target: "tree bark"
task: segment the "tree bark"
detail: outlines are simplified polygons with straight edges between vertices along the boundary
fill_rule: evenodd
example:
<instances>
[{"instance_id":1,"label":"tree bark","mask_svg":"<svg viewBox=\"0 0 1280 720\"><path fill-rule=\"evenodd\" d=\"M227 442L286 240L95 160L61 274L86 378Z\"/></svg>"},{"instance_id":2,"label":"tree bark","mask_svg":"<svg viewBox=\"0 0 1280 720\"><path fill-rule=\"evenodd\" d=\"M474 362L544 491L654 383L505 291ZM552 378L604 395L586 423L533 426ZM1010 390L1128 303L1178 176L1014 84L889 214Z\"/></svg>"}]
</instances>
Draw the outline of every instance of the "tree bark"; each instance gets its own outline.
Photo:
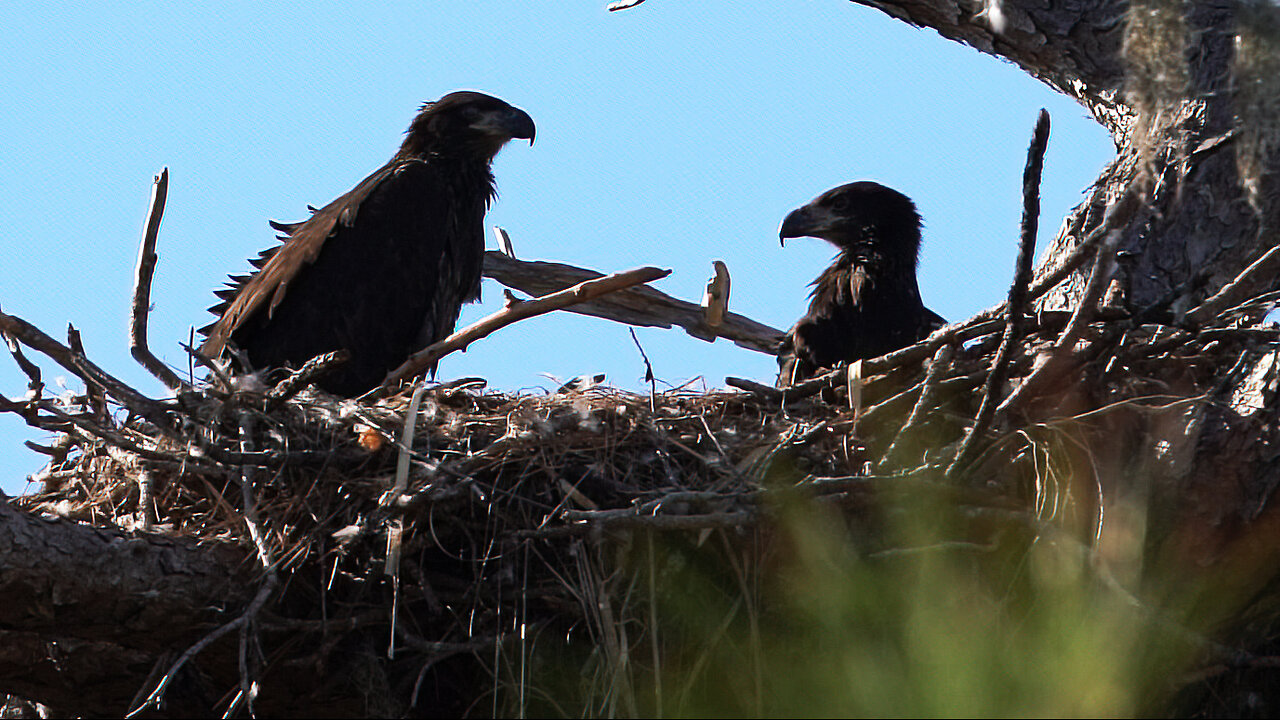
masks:
<instances>
[{"instance_id":1,"label":"tree bark","mask_svg":"<svg viewBox=\"0 0 1280 720\"><path fill-rule=\"evenodd\" d=\"M160 662L172 661L173 650L195 643L205 632L234 617L252 594L251 578L243 573L244 552L230 546L199 546L190 540L83 525L64 519L34 516L0 502L0 664L0 691L38 701L63 713L89 716L123 710ZM209 705L184 708L179 695L171 710L206 713Z\"/></svg>"},{"instance_id":2,"label":"tree bark","mask_svg":"<svg viewBox=\"0 0 1280 720\"><path fill-rule=\"evenodd\" d=\"M1002 0L1003 32L993 31L992 12L981 14L968 4L942 0L853 0L915 25L934 28L943 36L1010 61L1049 86L1078 100L1113 135L1118 152L1045 254L1042 275L1102 221L1105 206L1128 191L1138 192L1149 211L1135 215L1122 235L1120 271L1113 282L1111 298L1139 310L1159 303L1182 313L1220 289L1273 245L1264 228L1276 227L1277 199L1274 121L1269 120L1275 86L1263 75L1272 68L1262 56L1274 51L1275 8L1267 4L1166 0L1045 3L1032 0ZM1065 307L1080 293L1086 277L1080 272L1044 302L1047 307ZM1274 287L1273 273L1263 273L1240 289L1241 297ZM1252 49L1242 58L1239 47Z\"/></svg>"}]
</instances>

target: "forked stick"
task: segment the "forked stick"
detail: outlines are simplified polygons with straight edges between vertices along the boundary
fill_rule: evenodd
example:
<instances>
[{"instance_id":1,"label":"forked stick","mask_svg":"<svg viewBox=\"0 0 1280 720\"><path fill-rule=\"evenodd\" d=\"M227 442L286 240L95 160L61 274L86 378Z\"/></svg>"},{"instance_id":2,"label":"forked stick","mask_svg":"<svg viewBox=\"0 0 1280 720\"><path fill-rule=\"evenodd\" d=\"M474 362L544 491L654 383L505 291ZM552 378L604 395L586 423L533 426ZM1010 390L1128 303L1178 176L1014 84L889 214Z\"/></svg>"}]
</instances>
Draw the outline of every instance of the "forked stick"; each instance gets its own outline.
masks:
<instances>
[{"instance_id":1,"label":"forked stick","mask_svg":"<svg viewBox=\"0 0 1280 720\"><path fill-rule=\"evenodd\" d=\"M130 334L130 348L132 356L159 380L173 391L186 387L186 383L149 350L147 338L147 324L150 306L150 295L152 279L158 258L155 249L167 197L168 171L166 167L155 177L147 222L136 265L134 295L131 313Z\"/></svg>"}]
</instances>

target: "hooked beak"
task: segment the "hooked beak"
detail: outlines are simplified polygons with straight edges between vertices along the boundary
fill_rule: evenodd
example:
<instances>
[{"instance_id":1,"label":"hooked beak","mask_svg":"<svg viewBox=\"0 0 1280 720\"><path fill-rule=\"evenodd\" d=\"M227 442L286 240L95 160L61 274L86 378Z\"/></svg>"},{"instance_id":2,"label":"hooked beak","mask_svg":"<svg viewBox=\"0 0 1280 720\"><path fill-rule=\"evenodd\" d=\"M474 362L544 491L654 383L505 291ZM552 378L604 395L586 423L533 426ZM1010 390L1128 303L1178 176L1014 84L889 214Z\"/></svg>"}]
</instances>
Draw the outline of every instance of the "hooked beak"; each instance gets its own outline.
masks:
<instances>
[{"instance_id":1,"label":"hooked beak","mask_svg":"<svg viewBox=\"0 0 1280 720\"><path fill-rule=\"evenodd\" d=\"M490 134L513 139L528 139L533 144L536 130L533 120L526 112L514 107L511 107L485 115L482 120L473 126Z\"/></svg>"},{"instance_id":2,"label":"hooked beak","mask_svg":"<svg viewBox=\"0 0 1280 720\"><path fill-rule=\"evenodd\" d=\"M785 247L785 239L810 236L815 232L821 229L821 225L815 219L811 206L806 205L789 213L782 222L779 231L780 245Z\"/></svg>"}]
</instances>

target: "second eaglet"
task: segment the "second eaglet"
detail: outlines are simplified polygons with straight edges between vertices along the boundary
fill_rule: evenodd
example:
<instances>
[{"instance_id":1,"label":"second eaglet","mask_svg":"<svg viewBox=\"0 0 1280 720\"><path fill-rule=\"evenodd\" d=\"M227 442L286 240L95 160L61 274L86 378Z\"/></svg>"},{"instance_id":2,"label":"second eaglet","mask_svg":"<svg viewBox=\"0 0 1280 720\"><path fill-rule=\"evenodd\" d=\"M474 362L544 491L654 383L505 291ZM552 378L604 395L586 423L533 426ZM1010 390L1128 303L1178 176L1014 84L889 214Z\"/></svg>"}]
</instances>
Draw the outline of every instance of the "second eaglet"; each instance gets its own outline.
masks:
<instances>
[{"instance_id":1,"label":"second eaglet","mask_svg":"<svg viewBox=\"0 0 1280 720\"><path fill-rule=\"evenodd\" d=\"M342 196L319 209L305 222L271 225L284 233L283 244L260 253L251 276L233 277L230 287L217 293L222 302L211 309L219 319L200 331L207 336L201 348L207 356L218 357L229 347L239 350L254 370L297 367L315 356L344 349L351 359L316 382L327 391L349 398L372 389L414 352L448 336L454 329L462 304L479 299L484 243L484 215L496 192L490 162L511 138L534 140L535 126L529 115L499 99L477 92L461 91L424 106L412 122L401 147L391 160Z\"/></svg>"},{"instance_id":2,"label":"second eaglet","mask_svg":"<svg viewBox=\"0 0 1280 720\"><path fill-rule=\"evenodd\" d=\"M815 279L808 312L791 328L780 349L778 386L787 386L809 378L840 363L879 356L915 343L946 323L944 319L922 305L916 275L921 235L921 219L912 201L899 192L873 182L860 181L833 188L787 215L780 228L780 238L817 237L833 243L840 251L834 262Z\"/></svg>"}]
</instances>

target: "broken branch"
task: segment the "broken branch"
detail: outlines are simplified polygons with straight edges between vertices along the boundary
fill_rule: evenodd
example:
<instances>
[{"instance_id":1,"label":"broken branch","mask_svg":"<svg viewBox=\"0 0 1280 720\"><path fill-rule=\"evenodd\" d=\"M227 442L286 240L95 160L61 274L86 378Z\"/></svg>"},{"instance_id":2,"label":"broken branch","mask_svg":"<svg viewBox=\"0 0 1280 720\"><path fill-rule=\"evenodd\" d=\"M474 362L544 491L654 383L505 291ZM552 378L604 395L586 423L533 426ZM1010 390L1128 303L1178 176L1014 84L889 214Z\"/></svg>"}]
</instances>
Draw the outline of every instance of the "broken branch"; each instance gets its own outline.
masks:
<instances>
[{"instance_id":1,"label":"broken branch","mask_svg":"<svg viewBox=\"0 0 1280 720\"><path fill-rule=\"evenodd\" d=\"M1021 338L1031 276L1040 206L1039 192L1044 156L1049 136L1050 120L1047 111L1041 108L1027 155L1023 179L1023 198L1024 202L1019 249L1014 276L1008 295L1006 321L1003 336L984 386L981 403L973 424L965 435L955 459L946 470L948 479L968 465L977 441L990 425L994 417L1000 391L1007 377L1014 344Z\"/></svg>"},{"instance_id":2,"label":"broken branch","mask_svg":"<svg viewBox=\"0 0 1280 720\"><path fill-rule=\"evenodd\" d=\"M151 283L158 258L155 249L167 195L168 171L166 166L154 179L147 223L139 252L135 274L134 297L131 312L130 335L130 350L133 357L154 376L172 390L188 387L179 377L149 350L147 338L147 323L149 315Z\"/></svg>"}]
</instances>

